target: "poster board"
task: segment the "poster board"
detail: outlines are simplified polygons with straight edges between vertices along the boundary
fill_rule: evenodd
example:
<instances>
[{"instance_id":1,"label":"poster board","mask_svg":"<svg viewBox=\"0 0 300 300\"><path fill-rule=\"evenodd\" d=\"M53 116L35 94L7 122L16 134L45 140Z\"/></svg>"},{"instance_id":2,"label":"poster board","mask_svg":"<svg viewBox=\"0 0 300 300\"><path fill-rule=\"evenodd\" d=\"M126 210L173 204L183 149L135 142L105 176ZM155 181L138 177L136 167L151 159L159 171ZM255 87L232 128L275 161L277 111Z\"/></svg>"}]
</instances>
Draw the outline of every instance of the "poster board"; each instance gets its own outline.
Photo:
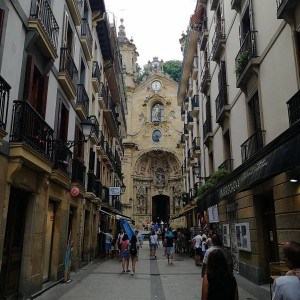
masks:
<instances>
[{"instance_id":1,"label":"poster board","mask_svg":"<svg viewBox=\"0 0 300 300\"><path fill-rule=\"evenodd\" d=\"M249 223L236 223L235 226L235 230L237 241L237 246L239 250L241 250L251 252L251 243L250 236Z\"/></svg>"},{"instance_id":2,"label":"poster board","mask_svg":"<svg viewBox=\"0 0 300 300\"><path fill-rule=\"evenodd\" d=\"M230 247L230 233L229 224L223 224L222 232L223 238L223 246L226 247Z\"/></svg>"}]
</instances>

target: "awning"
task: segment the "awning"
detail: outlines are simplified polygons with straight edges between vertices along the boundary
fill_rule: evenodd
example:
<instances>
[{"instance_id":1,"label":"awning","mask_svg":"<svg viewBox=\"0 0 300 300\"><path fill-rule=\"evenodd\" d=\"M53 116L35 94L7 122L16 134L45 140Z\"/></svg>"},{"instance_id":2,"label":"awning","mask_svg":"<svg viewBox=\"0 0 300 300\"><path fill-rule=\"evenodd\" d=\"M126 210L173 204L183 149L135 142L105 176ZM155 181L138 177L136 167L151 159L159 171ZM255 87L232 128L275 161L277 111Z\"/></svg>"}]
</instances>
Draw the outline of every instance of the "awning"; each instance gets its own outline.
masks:
<instances>
[{"instance_id":1,"label":"awning","mask_svg":"<svg viewBox=\"0 0 300 300\"><path fill-rule=\"evenodd\" d=\"M184 216L190 212L197 208L197 204L194 204L190 206L185 206L178 214L173 216L172 218L171 216L171 220L174 220Z\"/></svg>"},{"instance_id":2,"label":"awning","mask_svg":"<svg viewBox=\"0 0 300 300\"><path fill-rule=\"evenodd\" d=\"M252 188L252 187L277 175L300 166L300 122L297 122L283 133L259 151L244 163L227 176L219 183L203 194L198 201L198 207L200 211L206 210L207 208L216 204L224 197L232 196L239 192Z\"/></svg>"},{"instance_id":3,"label":"awning","mask_svg":"<svg viewBox=\"0 0 300 300\"><path fill-rule=\"evenodd\" d=\"M113 216L113 214L111 214L103 210L99 209L100 212L110 216Z\"/></svg>"}]
</instances>

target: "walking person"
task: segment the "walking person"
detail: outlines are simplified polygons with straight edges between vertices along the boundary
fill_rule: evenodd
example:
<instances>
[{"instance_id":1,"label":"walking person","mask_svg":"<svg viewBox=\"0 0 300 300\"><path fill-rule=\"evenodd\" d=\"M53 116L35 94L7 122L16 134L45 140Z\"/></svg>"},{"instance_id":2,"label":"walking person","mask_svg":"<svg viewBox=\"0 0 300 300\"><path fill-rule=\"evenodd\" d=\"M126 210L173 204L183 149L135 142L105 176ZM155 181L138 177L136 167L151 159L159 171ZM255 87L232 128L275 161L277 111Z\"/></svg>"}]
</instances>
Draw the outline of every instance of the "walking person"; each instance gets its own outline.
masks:
<instances>
[{"instance_id":1,"label":"walking person","mask_svg":"<svg viewBox=\"0 0 300 300\"><path fill-rule=\"evenodd\" d=\"M219 249L214 249L208 257L207 266L207 273L204 275L202 283L202 300L238 300L238 292L237 283L235 278L228 268L226 259L224 253Z\"/></svg>"},{"instance_id":2,"label":"walking person","mask_svg":"<svg viewBox=\"0 0 300 300\"><path fill-rule=\"evenodd\" d=\"M131 271L128 269L129 265L129 240L127 234L124 234L121 243L121 247L122 265L122 273L125 273L125 268L127 273L128 273Z\"/></svg>"},{"instance_id":3,"label":"walking person","mask_svg":"<svg viewBox=\"0 0 300 300\"><path fill-rule=\"evenodd\" d=\"M112 229L108 229L110 230L106 233L102 232L99 228L99 233L101 233L105 235L106 236L105 239L105 259L109 259L110 258L111 244L111 243L113 239L113 237L111 233L112 233Z\"/></svg>"},{"instance_id":4,"label":"walking person","mask_svg":"<svg viewBox=\"0 0 300 300\"><path fill-rule=\"evenodd\" d=\"M201 257L202 251L201 247L202 239L201 232L199 232L192 240L194 248L195 253L194 258L196 267L197 266L201 266Z\"/></svg>"},{"instance_id":5,"label":"walking person","mask_svg":"<svg viewBox=\"0 0 300 300\"><path fill-rule=\"evenodd\" d=\"M121 245L122 239L124 235L124 230L125 229L121 228L119 233L117 239L118 252L119 260L122 261L121 249Z\"/></svg>"},{"instance_id":6,"label":"walking person","mask_svg":"<svg viewBox=\"0 0 300 300\"><path fill-rule=\"evenodd\" d=\"M167 255L168 265L170 262L170 258L171 260L171 265L173 265L174 253L174 236L171 229L170 227L166 235L165 240L166 247L167 251Z\"/></svg>"},{"instance_id":7,"label":"walking person","mask_svg":"<svg viewBox=\"0 0 300 300\"><path fill-rule=\"evenodd\" d=\"M294 241L293 241L283 243L283 252L284 260L289 270L285 276L281 276L274 280L273 287L273 295L272 300L300 300L300 244Z\"/></svg>"},{"instance_id":8,"label":"walking person","mask_svg":"<svg viewBox=\"0 0 300 300\"><path fill-rule=\"evenodd\" d=\"M156 260L156 252L158 245L158 237L155 231L153 229L150 236L150 250L151 256L155 258Z\"/></svg>"},{"instance_id":9,"label":"walking person","mask_svg":"<svg viewBox=\"0 0 300 300\"><path fill-rule=\"evenodd\" d=\"M138 232L136 229L135 234L136 235L133 235L130 241L130 255L132 267L132 270L131 275L134 275L135 273L135 267L137 259L138 253L138 240L137 238Z\"/></svg>"}]
</instances>

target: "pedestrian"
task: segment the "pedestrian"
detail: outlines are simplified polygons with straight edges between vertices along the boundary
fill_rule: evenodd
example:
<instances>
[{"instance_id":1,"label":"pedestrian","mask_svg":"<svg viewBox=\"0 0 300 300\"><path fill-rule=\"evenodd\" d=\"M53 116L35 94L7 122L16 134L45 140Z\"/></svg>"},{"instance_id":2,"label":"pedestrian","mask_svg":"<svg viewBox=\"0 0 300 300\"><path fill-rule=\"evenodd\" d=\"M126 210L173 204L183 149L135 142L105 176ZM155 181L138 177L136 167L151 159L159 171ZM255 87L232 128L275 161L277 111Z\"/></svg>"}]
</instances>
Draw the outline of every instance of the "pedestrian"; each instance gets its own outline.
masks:
<instances>
[{"instance_id":1,"label":"pedestrian","mask_svg":"<svg viewBox=\"0 0 300 300\"><path fill-rule=\"evenodd\" d=\"M219 235L215 234L213 234L211 238L212 240L212 246L206 250L205 257L204 255L203 261L202 272L202 276L203 278L206 272L206 269L208 258L210 254L213 250L218 249L222 251L226 259L227 264L229 272L232 273L233 273L233 265L232 258L230 253L226 248L222 247L222 241Z\"/></svg>"},{"instance_id":2,"label":"pedestrian","mask_svg":"<svg viewBox=\"0 0 300 300\"><path fill-rule=\"evenodd\" d=\"M158 245L158 237L155 231L153 229L150 236L150 250L151 256L155 258L156 260L156 252Z\"/></svg>"},{"instance_id":3,"label":"pedestrian","mask_svg":"<svg viewBox=\"0 0 300 300\"><path fill-rule=\"evenodd\" d=\"M112 233L112 229L108 229L110 230L106 233L102 232L99 228L99 233L101 233L105 235L106 236L105 239L105 259L109 259L110 258L111 244L111 243L113 239L113 237L111 233Z\"/></svg>"},{"instance_id":4,"label":"pedestrian","mask_svg":"<svg viewBox=\"0 0 300 300\"><path fill-rule=\"evenodd\" d=\"M197 266L201 266L201 257L202 251L201 247L202 239L201 232L199 231L198 235L195 236L192 240L194 248L195 253L194 255L195 265Z\"/></svg>"},{"instance_id":5,"label":"pedestrian","mask_svg":"<svg viewBox=\"0 0 300 300\"><path fill-rule=\"evenodd\" d=\"M134 275L135 273L135 267L137 259L138 253L138 241L137 239L138 231L136 230L134 235L132 237L130 241L130 248L129 246L130 251L130 255L132 267L132 270L131 275Z\"/></svg>"},{"instance_id":6,"label":"pedestrian","mask_svg":"<svg viewBox=\"0 0 300 300\"><path fill-rule=\"evenodd\" d=\"M235 278L232 273L230 273L228 268L226 259L221 249L214 249L210 254L208 258L207 265L207 273L204 275L202 283L202 300L238 300L238 292L237 283Z\"/></svg>"},{"instance_id":7,"label":"pedestrian","mask_svg":"<svg viewBox=\"0 0 300 300\"><path fill-rule=\"evenodd\" d=\"M125 273L125 268L127 273L128 273L131 271L128 269L129 265L129 240L127 234L124 234L121 243L121 247L122 265L122 273Z\"/></svg>"},{"instance_id":8,"label":"pedestrian","mask_svg":"<svg viewBox=\"0 0 300 300\"><path fill-rule=\"evenodd\" d=\"M203 259L206 253L206 251L208 248L206 241L206 239L207 238L203 237L202 242L201 249L202 247L202 257Z\"/></svg>"},{"instance_id":9,"label":"pedestrian","mask_svg":"<svg viewBox=\"0 0 300 300\"><path fill-rule=\"evenodd\" d=\"M273 287L273 295L272 300L300 300L300 244L294 241L293 241L283 243L283 252L284 260L289 270L285 276L281 276L274 280Z\"/></svg>"},{"instance_id":10,"label":"pedestrian","mask_svg":"<svg viewBox=\"0 0 300 300\"><path fill-rule=\"evenodd\" d=\"M166 234L167 234L164 229L163 232L161 234L163 248L164 252L164 256L168 255L167 254L167 250L166 239Z\"/></svg>"},{"instance_id":11,"label":"pedestrian","mask_svg":"<svg viewBox=\"0 0 300 300\"><path fill-rule=\"evenodd\" d=\"M166 247L167 251L167 256L168 264L170 263L170 259L171 259L171 263L173 266L174 246L174 236L171 229L170 227L166 235L165 240Z\"/></svg>"},{"instance_id":12,"label":"pedestrian","mask_svg":"<svg viewBox=\"0 0 300 300\"><path fill-rule=\"evenodd\" d=\"M121 249L121 245L122 239L124 235L124 230L125 229L121 228L119 233L117 239L118 252L119 260L122 261Z\"/></svg>"}]
</instances>

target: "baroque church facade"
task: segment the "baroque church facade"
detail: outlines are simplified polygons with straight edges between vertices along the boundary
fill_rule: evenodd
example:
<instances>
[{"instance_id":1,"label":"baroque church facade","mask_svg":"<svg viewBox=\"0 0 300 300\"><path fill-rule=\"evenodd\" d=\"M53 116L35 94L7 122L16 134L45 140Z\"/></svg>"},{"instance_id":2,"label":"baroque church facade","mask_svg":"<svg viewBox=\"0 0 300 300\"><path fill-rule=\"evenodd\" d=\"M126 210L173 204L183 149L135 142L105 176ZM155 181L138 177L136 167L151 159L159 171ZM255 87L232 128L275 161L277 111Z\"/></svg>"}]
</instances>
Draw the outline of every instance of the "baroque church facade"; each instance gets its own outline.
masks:
<instances>
[{"instance_id":1,"label":"baroque church facade","mask_svg":"<svg viewBox=\"0 0 300 300\"><path fill-rule=\"evenodd\" d=\"M124 213L134 219L137 228L141 228L142 224L146 224L150 222L168 222L178 211L181 203L183 184L181 167L182 151L178 146L181 136L182 124L180 112L177 105L177 95L178 85L163 69L164 62L155 57L144 67L148 75L141 83L137 83L136 64L138 53L133 42L126 37L125 28L121 23L118 35L119 44L124 66L125 83L127 90L127 138L123 141L124 147L124 155L122 166L126 191L123 197ZM176 219L176 224L170 224L176 227L184 226L184 219Z\"/></svg>"}]
</instances>

